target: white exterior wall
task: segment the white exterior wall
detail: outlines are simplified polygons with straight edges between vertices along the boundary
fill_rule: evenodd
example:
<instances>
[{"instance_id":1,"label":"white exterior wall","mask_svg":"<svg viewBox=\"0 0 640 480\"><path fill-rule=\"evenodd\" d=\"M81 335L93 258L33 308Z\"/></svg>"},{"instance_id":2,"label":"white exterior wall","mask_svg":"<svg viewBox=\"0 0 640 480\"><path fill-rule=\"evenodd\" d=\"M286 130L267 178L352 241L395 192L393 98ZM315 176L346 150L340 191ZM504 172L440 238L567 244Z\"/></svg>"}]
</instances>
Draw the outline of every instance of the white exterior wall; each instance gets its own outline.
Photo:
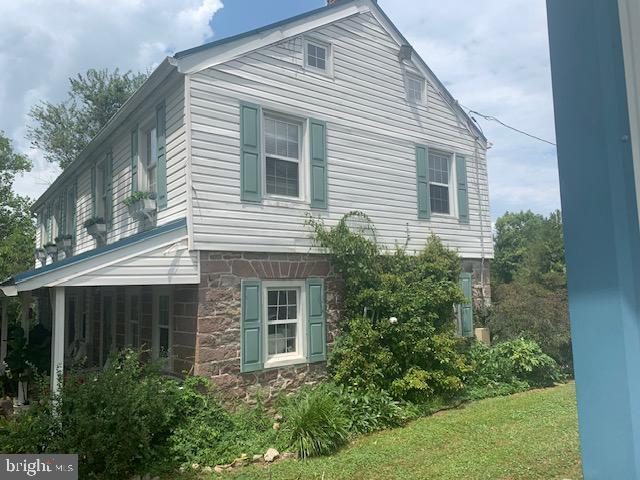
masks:
<instances>
[{"instance_id":1,"label":"white exterior wall","mask_svg":"<svg viewBox=\"0 0 640 480\"><path fill-rule=\"evenodd\" d=\"M264 199L261 205L240 202L240 146L239 101L250 101L270 110L327 121L328 211L314 210L312 214L324 217L330 226L352 209L368 213L376 226L379 240L389 247L405 243L407 231L410 237L409 250L419 250L432 232L466 258L479 258L483 247L486 258L493 256L489 209L487 172L484 148L474 138L431 84L426 105L416 106L407 102L403 70L416 71L413 66L402 66L398 60L398 46L371 13L362 13L310 32L308 36L333 45L333 77L312 73L303 69L302 37L287 40L214 67L187 76L191 127L193 206L192 230L193 248L203 250L267 251L274 252L308 252L311 245L310 234L303 224L309 209L308 203ZM470 225L460 225L457 218L433 215L428 221L417 218L415 146L416 142L467 156L467 169Z\"/></svg>"},{"instance_id":2,"label":"white exterior wall","mask_svg":"<svg viewBox=\"0 0 640 480\"><path fill-rule=\"evenodd\" d=\"M158 226L187 216L185 116L184 99L184 76L172 75L162 88L144 101L143 107L139 109L117 128L101 146L78 169L77 176L76 237L75 255L96 248L96 240L88 234L83 226L84 222L91 217L91 168L94 162L100 162L111 148L113 159L113 210L112 225L107 234L107 245L142 231L142 223L132 219L122 201L131 194L131 133L136 124L155 117L156 106L164 99L166 106L166 139L168 207L158 212L157 219ZM70 178L66 183L59 188L46 193L47 198L56 199L61 189L65 190L73 184L74 178ZM36 241L38 246L47 243L41 239L41 226L38 222ZM46 211L46 201L42 208Z\"/></svg>"}]
</instances>

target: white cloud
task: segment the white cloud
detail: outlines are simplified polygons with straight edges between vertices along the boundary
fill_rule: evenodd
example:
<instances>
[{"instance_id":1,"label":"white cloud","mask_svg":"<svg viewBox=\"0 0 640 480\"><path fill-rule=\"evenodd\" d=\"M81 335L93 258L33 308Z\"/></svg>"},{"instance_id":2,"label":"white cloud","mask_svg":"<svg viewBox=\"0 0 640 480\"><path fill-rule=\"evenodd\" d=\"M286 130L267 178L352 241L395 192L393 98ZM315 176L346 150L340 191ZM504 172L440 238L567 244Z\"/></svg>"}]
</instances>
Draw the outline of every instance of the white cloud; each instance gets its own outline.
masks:
<instances>
[{"instance_id":1,"label":"white cloud","mask_svg":"<svg viewBox=\"0 0 640 480\"><path fill-rule=\"evenodd\" d=\"M222 6L221 0L84 0L26 0L16 1L2 0L0 6L0 126L14 141L14 145L19 151L27 152L34 162L34 171L16 181L16 189L19 193L38 196L54 178L58 172L54 166L44 161L40 152L30 149L25 137L25 125L28 120L27 114L31 107L40 100L59 101L65 99L69 77L92 68L119 68L123 70L146 71L160 63L164 57L175 51L201 44L213 35L210 25L211 18Z\"/></svg>"},{"instance_id":2,"label":"white cloud","mask_svg":"<svg viewBox=\"0 0 640 480\"><path fill-rule=\"evenodd\" d=\"M472 2L465 0L450 0L443 2L416 0L379 0L382 7L456 99L465 105L480 112L492 115L513 126L552 141L555 137L545 4L544 0L487 0ZM493 147L488 153L491 205L493 216L499 216L507 210L531 209L544 214L560 206L556 156L554 148L503 128L494 123L477 118Z\"/></svg>"}]
</instances>

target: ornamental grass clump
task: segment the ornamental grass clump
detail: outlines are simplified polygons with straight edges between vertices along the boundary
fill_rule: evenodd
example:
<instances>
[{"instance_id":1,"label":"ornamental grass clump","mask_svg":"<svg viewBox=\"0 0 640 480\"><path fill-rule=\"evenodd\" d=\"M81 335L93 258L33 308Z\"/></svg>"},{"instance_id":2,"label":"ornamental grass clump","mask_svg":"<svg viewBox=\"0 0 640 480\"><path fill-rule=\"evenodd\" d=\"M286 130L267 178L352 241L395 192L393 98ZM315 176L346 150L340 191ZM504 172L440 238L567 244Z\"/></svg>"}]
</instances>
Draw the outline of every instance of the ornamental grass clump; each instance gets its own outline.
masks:
<instances>
[{"instance_id":1,"label":"ornamental grass clump","mask_svg":"<svg viewBox=\"0 0 640 480\"><path fill-rule=\"evenodd\" d=\"M347 415L347 410L340 400L340 396L329 386L323 385L315 388L304 388L296 395L292 397L286 397L282 402L280 410L283 417L283 422L280 433L285 447L294 449L302 459L317 456L331 454L348 442L350 421Z\"/></svg>"}]
</instances>

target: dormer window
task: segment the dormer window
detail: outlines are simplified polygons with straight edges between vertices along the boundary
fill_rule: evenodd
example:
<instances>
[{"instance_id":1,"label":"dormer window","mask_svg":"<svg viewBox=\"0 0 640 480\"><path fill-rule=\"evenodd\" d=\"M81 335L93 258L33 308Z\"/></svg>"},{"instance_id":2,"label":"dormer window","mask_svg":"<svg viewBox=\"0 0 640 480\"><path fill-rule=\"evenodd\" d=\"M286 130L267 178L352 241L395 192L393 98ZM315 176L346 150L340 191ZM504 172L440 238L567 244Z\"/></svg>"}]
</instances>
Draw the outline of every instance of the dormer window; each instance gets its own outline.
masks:
<instances>
[{"instance_id":1,"label":"dormer window","mask_svg":"<svg viewBox=\"0 0 640 480\"><path fill-rule=\"evenodd\" d=\"M330 45L322 42L306 39L304 43L305 55L305 67L309 70L327 74L330 71L331 51Z\"/></svg>"},{"instance_id":2,"label":"dormer window","mask_svg":"<svg viewBox=\"0 0 640 480\"><path fill-rule=\"evenodd\" d=\"M407 97L410 102L413 103L419 104L423 103L424 99L425 82L423 78L411 75L407 75L406 80Z\"/></svg>"}]
</instances>

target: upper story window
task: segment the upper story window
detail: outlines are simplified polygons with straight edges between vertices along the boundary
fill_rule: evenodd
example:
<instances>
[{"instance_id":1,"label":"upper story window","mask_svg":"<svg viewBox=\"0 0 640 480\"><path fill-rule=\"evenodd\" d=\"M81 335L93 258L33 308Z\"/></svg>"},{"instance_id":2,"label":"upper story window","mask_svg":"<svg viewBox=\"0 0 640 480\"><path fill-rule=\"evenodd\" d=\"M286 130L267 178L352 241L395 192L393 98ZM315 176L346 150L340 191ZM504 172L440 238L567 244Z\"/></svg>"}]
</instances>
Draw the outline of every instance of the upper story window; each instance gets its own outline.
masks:
<instances>
[{"instance_id":1,"label":"upper story window","mask_svg":"<svg viewBox=\"0 0 640 480\"><path fill-rule=\"evenodd\" d=\"M144 186L147 192L157 192L157 156L158 152L157 143L157 131L155 126L145 131L145 140L144 171Z\"/></svg>"},{"instance_id":2,"label":"upper story window","mask_svg":"<svg viewBox=\"0 0 640 480\"><path fill-rule=\"evenodd\" d=\"M430 206L432 213L447 214L451 214L452 198L452 193L453 189L451 183L452 155L450 154L433 151L429 150L429 184Z\"/></svg>"},{"instance_id":3,"label":"upper story window","mask_svg":"<svg viewBox=\"0 0 640 480\"><path fill-rule=\"evenodd\" d=\"M423 103L424 99L425 91L425 83L424 79L413 75L408 74L406 78L406 82L407 96L408 100L413 103Z\"/></svg>"},{"instance_id":4,"label":"upper story window","mask_svg":"<svg viewBox=\"0 0 640 480\"><path fill-rule=\"evenodd\" d=\"M330 69L331 55L331 45L313 40L305 39L304 44L304 62L305 68L323 73L329 73Z\"/></svg>"},{"instance_id":5,"label":"upper story window","mask_svg":"<svg viewBox=\"0 0 640 480\"><path fill-rule=\"evenodd\" d=\"M300 198L300 181L301 135L302 125L291 120L265 116L265 136L264 140L265 150L266 194L273 195Z\"/></svg>"},{"instance_id":6,"label":"upper story window","mask_svg":"<svg viewBox=\"0 0 640 480\"><path fill-rule=\"evenodd\" d=\"M96 166L96 178L95 189L96 207L95 216L97 217L104 218L107 211L107 185L108 179L107 162L103 161Z\"/></svg>"}]
</instances>

